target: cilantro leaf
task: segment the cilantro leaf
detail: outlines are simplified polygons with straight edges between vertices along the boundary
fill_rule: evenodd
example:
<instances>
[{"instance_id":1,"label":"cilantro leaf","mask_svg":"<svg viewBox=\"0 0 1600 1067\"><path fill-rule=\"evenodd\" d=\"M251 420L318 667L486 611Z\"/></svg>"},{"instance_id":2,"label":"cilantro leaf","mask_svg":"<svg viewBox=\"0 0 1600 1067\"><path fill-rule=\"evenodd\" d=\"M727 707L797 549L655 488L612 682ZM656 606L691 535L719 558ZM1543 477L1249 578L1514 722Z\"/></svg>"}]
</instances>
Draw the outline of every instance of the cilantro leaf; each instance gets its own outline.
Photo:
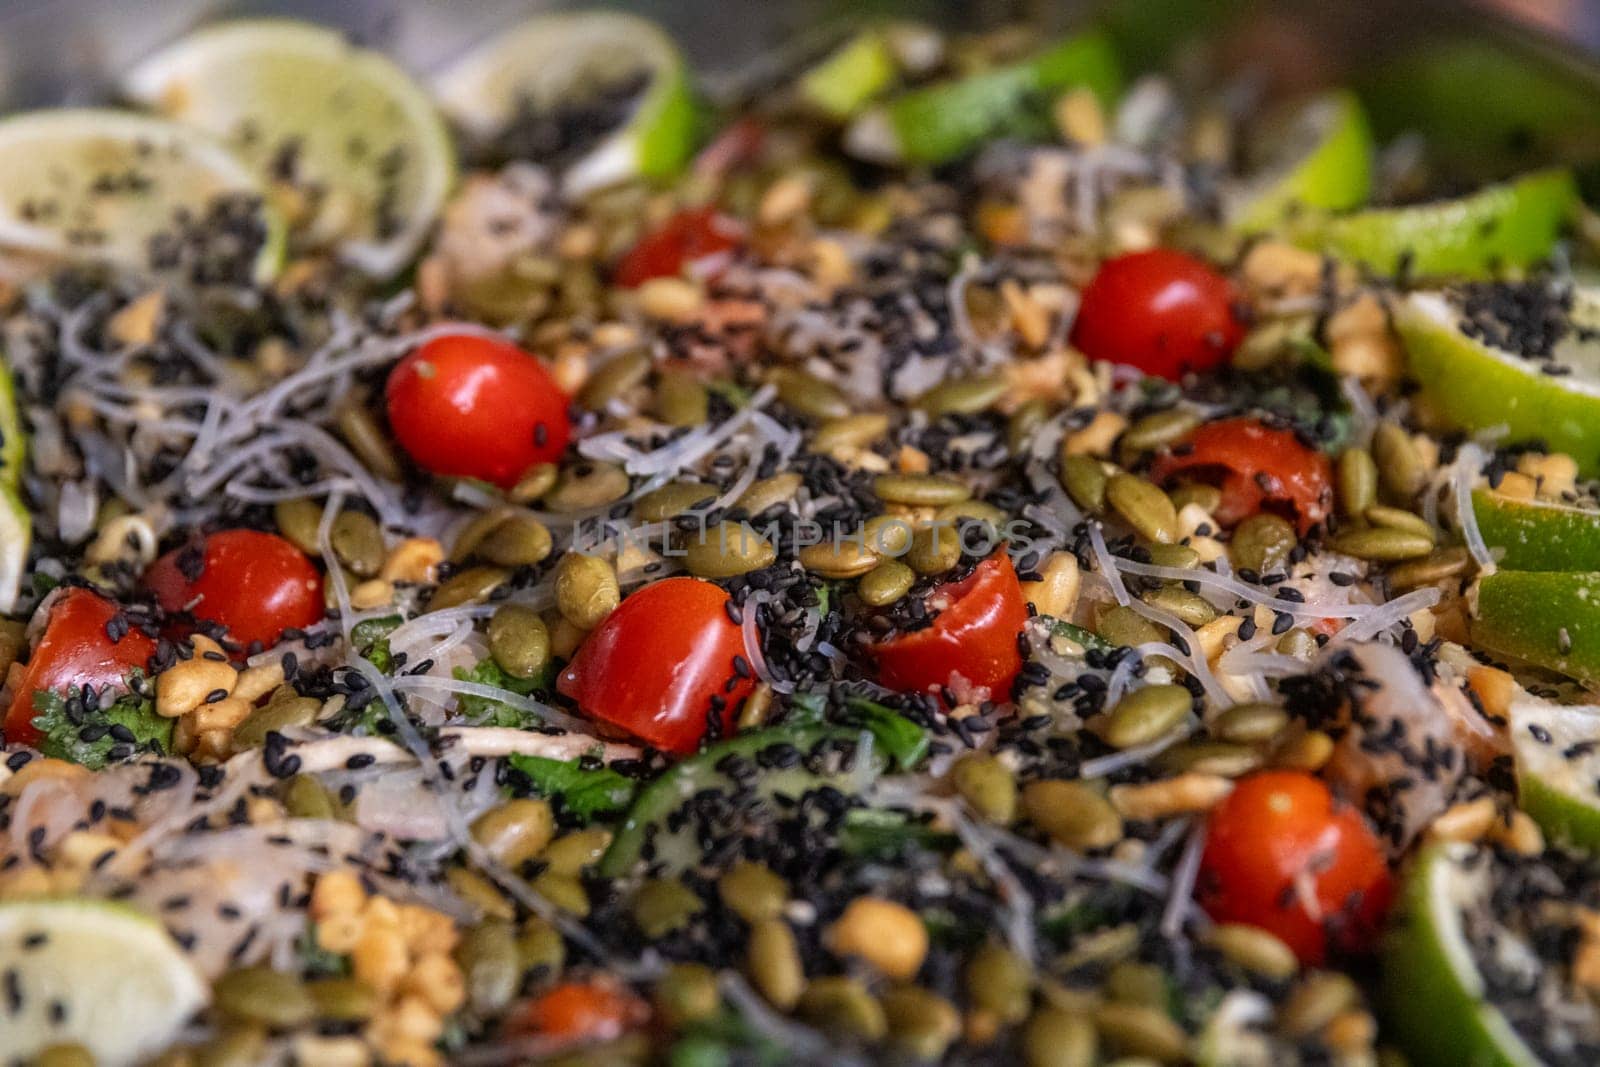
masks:
<instances>
[{"instance_id":1,"label":"cilantro leaf","mask_svg":"<svg viewBox=\"0 0 1600 1067\"><path fill-rule=\"evenodd\" d=\"M541 721L537 715L514 707L492 698L473 695L459 695L458 707L461 714L476 726L488 726L522 728L539 725ZM457 667L453 673L456 679L490 686L519 695L526 696L548 683L548 673L533 679L519 679L507 673L491 658L485 658L470 671Z\"/></svg>"},{"instance_id":2,"label":"cilantro leaf","mask_svg":"<svg viewBox=\"0 0 1600 1067\"><path fill-rule=\"evenodd\" d=\"M392 656L387 636L402 623L402 618L398 614L361 621L351 629L351 643L357 652L376 666L380 672L388 673L392 665Z\"/></svg>"},{"instance_id":3,"label":"cilantro leaf","mask_svg":"<svg viewBox=\"0 0 1600 1067\"><path fill-rule=\"evenodd\" d=\"M35 693L33 704L36 714L32 723L44 735L38 746L44 755L77 763L94 770L101 770L110 762L112 748L128 743L111 735L111 726L123 727L133 735L135 750L165 754L170 750L175 720L156 715L152 700L127 693L108 707L82 713L77 722L67 715L66 699L54 692L40 691ZM95 739L85 741L85 732Z\"/></svg>"},{"instance_id":4,"label":"cilantro leaf","mask_svg":"<svg viewBox=\"0 0 1600 1067\"><path fill-rule=\"evenodd\" d=\"M563 805L579 819L586 822L596 817L619 813L629 806L638 787L637 781L608 768L585 767L580 759L565 761L528 755L514 754L507 758L511 766L530 780L533 791L544 797L560 797Z\"/></svg>"}]
</instances>

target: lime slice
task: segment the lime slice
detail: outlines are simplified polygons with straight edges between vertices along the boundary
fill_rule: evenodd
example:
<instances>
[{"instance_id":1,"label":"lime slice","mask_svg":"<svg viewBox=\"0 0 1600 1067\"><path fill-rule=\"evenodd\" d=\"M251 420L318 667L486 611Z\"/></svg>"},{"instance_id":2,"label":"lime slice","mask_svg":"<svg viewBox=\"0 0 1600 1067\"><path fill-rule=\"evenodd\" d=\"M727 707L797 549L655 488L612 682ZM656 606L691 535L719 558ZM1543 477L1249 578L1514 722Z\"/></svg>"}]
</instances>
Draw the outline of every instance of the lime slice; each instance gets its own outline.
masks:
<instances>
[{"instance_id":1,"label":"lime slice","mask_svg":"<svg viewBox=\"0 0 1600 1067\"><path fill-rule=\"evenodd\" d=\"M1514 499L1488 489L1480 489L1473 492L1474 514L1481 534L1501 565L1507 569L1538 571L1577 571L1600 570L1600 512L1541 501Z\"/></svg>"},{"instance_id":2,"label":"lime slice","mask_svg":"<svg viewBox=\"0 0 1600 1067\"><path fill-rule=\"evenodd\" d=\"M406 266L436 220L455 176L455 162L449 134L426 94L404 71L379 53L354 48L336 31L287 19L226 22L197 32L139 64L124 82L126 95L145 106L222 137L262 176L288 181L307 197L305 233L316 243L336 244L341 258L366 274L385 279Z\"/></svg>"},{"instance_id":3,"label":"lime slice","mask_svg":"<svg viewBox=\"0 0 1600 1067\"><path fill-rule=\"evenodd\" d=\"M1108 39L1092 31L1066 40L1023 62L905 93L857 117L846 132L845 147L855 155L880 163L936 164L961 156L989 138L1004 136L1021 136L1048 130L1047 104L1050 98L1074 87L1087 86L1109 104L1122 84L1120 67Z\"/></svg>"},{"instance_id":4,"label":"lime slice","mask_svg":"<svg viewBox=\"0 0 1600 1067\"><path fill-rule=\"evenodd\" d=\"M1235 226L1246 231L1268 230L1299 210L1340 211L1364 205L1372 189L1373 147L1366 119L1358 99L1350 92L1330 92L1301 105L1288 120L1269 124L1260 141L1271 148L1255 177L1227 195L1227 205Z\"/></svg>"},{"instance_id":5,"label":"lime slice","mask_svg":"<svg viewBox=\"0 0 1600 1067\"><path fill-rule=\"evenodd\" d=\"M1294 227L1290 236L1300 245L1364 265L1378 274L1393 275L1406 271L1413 277L1492 277L1503 269L1525 267L1549 257L1564 225L1579 203L1576 185L1569 171L1557 169L1536 172L1506 183L1488 186L1463 198L1413 206L1363 211L1355 214L1306 219Z\"/></svg>"},{"instance_id":6,"label":"lime slice","mask_svg":"<svg viewBox=\"0 0 1600 1067\"><path fill-rule=\"evenodd\" d=\"M1600 725L1600 706L1561 706L1521 692L1511 705L1511 733L1521 807L1536 820L1552 841L1584 848L1600 847Z\"/></svg>"},{"instance_id":7,"label":"lime slice","mask_svg":"<svg viewBox=\"0 0 1600 1067\"><path fill-rule=\"evenodd\" d=\"M1462 911L1490 893L1489 864L1467 862L1474 855L1471 845L1430 845L1418 855L1407 877L1383 952L1382 995L1389 1032L1415 1064L1484 1067L1538 1067L1539 1062L1500 1012L1486 1000L1487 988L1463 929Z\"/></svg>"},{"instance_id":8,"label":"lime slice","mask_svg":"<svg viewBox=\"0 0 1600 1067\"><path fill-rule=\"evenodd\" d=\"M222 197L245 197L256 203L265 236L253 270L260 281L272 276L282 259L282 227L275 213L264 207L263 188L252 172L228 149L199 131L163 120L113 110L65 109L33 112L0 121L0 247L72 260L115 264L136 269L151 269L151 241L174 231L181 219L200 219Z\"/></svg>"},{"instance_id":9,"label":"lime slice","mask_svg":"<svg viewBox=\"0 0 1600 1067\"><path fill-rule=\"evenodd\" d=\"M1576 292L1569 321L1584 329L1570 330L1552 349L1549 360L1530 360L1463 331L1459 300L1446 292L1415 292L1395 306L1395 325L1404 343L1411 375L1420 383L1430 411L1447 424L1469 431L1489 431L1508 441L1542 440L1550 450L1571 453L1585 475L1600 474L1600 343L1584 340L1588 324L1600 311L1600 301L1593 292ZM1548 374L1549 367L1563 368L1563 374Z\"/></svg>"},{"instance_id":10,"label":"lime slice","mask_svg":"<svg viewBox=\"0 0 1600 1067\"><path fill-rule=\"evenodd\" d=\"M815 110L835 120L846 120L855 114L871 100L884 92L896 79L897 69L893 52L883 34L876 30L867 30L856 34L804 75L799 82L798 91L802 100Z\"/></svg>"},{"instance_id":11,"label":"lime slice","mask_svg":"<svg viewBox=\"0 0 1600 1067\"><path fill-rule=\"evenodd\" d=\"M12 372L4 360L0 358L0 486L16 489L20 484L26 458L27 438L22 422Z\"/></svg>"},{"instance_id":12,"label":"lime slice","mask_svg":"<svg viewBox=\"0 0 1600 1067\"><path fill-rule=\"evenodd\" d=\"M14 610L21 590L21 583L31 543L31 516L16 488L0 483L0 615L9 614Z\"/></svg>"},{"instance_id":13,"label":"lime slice","mask_svg":"<svg viewBox=\"0 0 1600 1067\"><path fill-rule=\"evenodd\" d=\"M170 1045L189 1018L209 1000L208 986L160 924L126 906L90 899L16 901L0 905L0 959L4 959L8 982L19 992L17 1010L0 1011L0 1047L8 1057L26 1061L49 1046L76 1043L89 1050L100 1067L141 1063Z\"/></svg>"},{"instance_id":14,"label":"lime slice","mask_svg":"<svg viewBox=\"0 0 1600 1067\"><path fill-rule=\"evenodd\" d=\"M1561 673L1589 684L1600 683L1600 572L1534 572L1502 570L1480 579L1471 631L1474 641L1491 652Z\"/></svg>"},{"instance_id":15,"label":"lime slice","mask_svg":"<svg viewBox=\"0 0 1600 1067\"><path fill-rule=\"evenodd\" d=\"M646 81L626 120L567 170L563 180L567 194L577 196L635 178L668 179L682 170L693 148L697 119L687 64L671 39L651 21L612 11L536 16L503 33L444 71L432 85L446 112L471 135L485 140L503 132L521 110L530 106L543 111L582 101L589 94L643 76Z\"/></svg>"}]
</instances>

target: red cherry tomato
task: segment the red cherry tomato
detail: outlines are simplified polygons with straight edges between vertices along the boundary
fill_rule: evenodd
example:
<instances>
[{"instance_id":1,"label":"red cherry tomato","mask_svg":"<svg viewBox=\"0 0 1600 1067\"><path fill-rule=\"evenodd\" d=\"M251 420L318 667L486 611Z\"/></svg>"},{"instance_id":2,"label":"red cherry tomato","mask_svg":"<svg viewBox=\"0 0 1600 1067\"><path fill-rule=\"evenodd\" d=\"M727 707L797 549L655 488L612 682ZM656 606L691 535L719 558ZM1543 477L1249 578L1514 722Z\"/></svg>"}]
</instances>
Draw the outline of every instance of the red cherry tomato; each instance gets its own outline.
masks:
<instances>
[{"instance_id":1,"label":"red cherry tomato","mask_svg":"<svg viewBox=\"0 0 1600 1067\"><path fill-rule=\"evenodd\" d=\"M1175 381L1188 372L1203 372L1224 363L1243 338L1246 329L1236 313L1237 296L1229 280L1202 261L1168 248L1124 254L1103 263L1083 293L1072 333L1072 344L1091 359L1130 365L1147 374Z\"/></svg>"},{"instance_id":2,"label":"red cherry tomato","mask_svg":"<svg viewBox=\"0 0 1600 1067\"><path fill-rule=\"evenodd\" d=\"M930 626L900 634L874 646L881 684L902 691L927 692L964 682L976 688L986 688L993 699L1008 699L1012 683L1023 663L1016 639L1029 618L1024 595L1009 556L1002 550L982 562L966 578L941 586L930 599L930 608L944 604Z\"/></svg>"},{"instance_id":3,"label":"red cherry tomato","mask_svg":"<svg viewBox=\"0 0 1600 1067\"><path fill-rule=\"evenodd\" d=\"M637 287L654 278L680 276L686 268L703 275L714 273L718 264L741 243L742 235L736 223L709 207L680 211L657 228L644 235L618 262L612 277L616 285L628 288Z\"/></svg>"},{"instance_id":4,"label":"red cherry tomato","mask_svg":"<svg viewBox=\"0 0 1600 1067\"><path fill-rule=\"evenodd\" d=\"M297 547L277 535L246 529L220 531L163 555L152 564L143 577L143 584L153 592L164 611L183 612L225 626L230 639L246 649L256 642L268 647L276 642L287 627L307 628L324 615L323 584L319 571Z\"/></svg>"},{"instance_id":5,"label":"red cherry tomato","mask_svg":"<svg viewBox=\"0 0 1600 1067\"><path fill-rule=\"evenodd\" d=\"M1245 923L1269 931L1285 942L1306 965L1320 964L1330 946L1349 953L1369 948L1393 895L1390 873L1379 841L1358 810L1336 799L1322 779L1300 771L1267 771L1248 776L1211 812L1196 892L1200 904L1215 921Z\"/></svg>"},{"instance_id":6,"label":"red cherry tomato","mask_svg":"<svg viewBox=\"0 0 1600 1067\"><path fill-rule=\"evenodd\" d=\"M35 714L33 698L38 691L58 692L89 685L98 690L107 686L122 687L131 671L145 668L156 647L156 642L140 630L131 629L114 643L105 628L120 611L118 605L85 588L69 588L49 603L45 631L35 644L4 720L4 741L9 744L33 744L42 736L32 723Z\"/></svg>"},{"instance_id":7,"label":"red cherry tomato","mask_svg":"<svg viewBox=\"0 0 1600 1067\"><path fill-rule=\"evenodd\" d=\"M476 478L509 489L536 463L557 461L571 436L566 397L536 358L504 341L471 333L438 337L403 358L391 372L385 389L389 422L402 447L422 468L437 475Z\"/></svg>"},{"instance_id":8,"label":"red cherry tomato","mask_svg":"<svg viewBox=\"0 0 1600 1067\"><path fill-rule=\"evenodd\" d=\"M1302 443L1292 430L1269 427L1255 418L1239 417L1201 425L1170 451L1158 457L1152 469L1152 478L1164 483L1177 474L1218 486L1223 496L1213 516L1227 528L1263 510L1278 513L1294 522L1301 536L1327 517L1332 503L1332 466L1326 455Z\"/></svg>"},{"instance_id":9,"label":"red cherry tomato","mask_svg":"<svg viewBox=\"0 0 1600 1067\"><path fill-rule=\"evenodd\" d=\"M557 985L537 997L511 1009L505 1023L505 1031L512 1036L535 1035L572 1042L608 1041L647 1022L650 1012L647 1003L617 982L597 979L592 981L569 981Z\"/></svg>"},{"instance_id":10,"label":"red cherry tomato","mask_svg":"<svg viewBox=\"0 0 1600 1067\"><path fill-rule=\"evenodd\" d=\"M608 723L665 751L681 755L694 752L706 732L715 700L725 730L736 707L754 688L754 679L734 670L734 657L746 655L743 631L727 614L728 593L708 581L678 576L648 585L630 595L587 637L557 681L558 690L575 701L587 716Z\"/></svg>"}]
</instances>

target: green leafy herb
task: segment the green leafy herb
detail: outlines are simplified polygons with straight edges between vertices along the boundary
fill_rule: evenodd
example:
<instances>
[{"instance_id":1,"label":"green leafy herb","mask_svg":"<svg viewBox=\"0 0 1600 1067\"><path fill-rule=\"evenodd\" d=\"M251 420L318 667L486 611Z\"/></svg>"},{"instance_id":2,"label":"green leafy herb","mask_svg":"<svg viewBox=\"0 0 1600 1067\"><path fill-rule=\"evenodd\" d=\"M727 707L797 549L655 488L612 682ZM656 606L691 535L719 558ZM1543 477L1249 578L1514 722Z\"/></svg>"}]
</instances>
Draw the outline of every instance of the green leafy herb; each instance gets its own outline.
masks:
<instances>
[{"instance_id":1,"label":"green leafy herb","mask_svg":"<svg viewBox=\"0 0 1600 1067\"><path fill-rule=\"evenodd\" d=\"M507 758L512 767L528 777L535 792L544 797L559 796L566 808L582 821L622 812L631 803L637 788L636 781L606 767L592 768L583 766L581 760L563 761L543 757L515 754Z\"/></svg>"},{"instance_id":2,"label":"green leafy herb","mask_svg":"<svg viewBox=\"0 0 1600 1067\"><path fill-rule=\"evenodd\" d=\"M374 664L381 672L388 673L392 665L392 655L387 637L403 622L400 615L393 615L361 621L351 629L351 644L360 654Z\"/></svg>"},{"instance_id":3,"label":"green leafy herb","mask_svg":"<svg viewBox=\"0 0 1600 1067\"><path fill-rule=\"evenodd\" d=\"M295 949L301 963L302 969L307 975L315 977L345 977L349 972L349 961L348 957L330 951L318 945L315 933L315 924L310 924L295 941Z\"/></svg>"},{"instance_id":4,"label":"green leafy herb","mask_svg":"<svg viewBox=\"0 0 1600 1067\"><path fill-rule=\"evenodd\" d=\"M44 735L38 747L45 755L77 763L94 770L103 769L110 761L112 748L126 743L112 736L110 727L123 726L132 733L136 750L166 754L170 749L175 720L156 715L151 700L128 693L106 708L85 712L77 723L67 716L65 699L57 693L41 691L35 694L33 704L36 714L32 723ZM84 740L85 732L95 739Z\"/></svg>"},{"instance_id":5,"label":"green leafy herb","mask_svg":"<svg viewBox=\"0 0 1600 1067\"><path fill-rule=\"evenodd\" d=\"M892 709L864 698L852 697L845 701L858 723L871 732L880 748L904 770L910 770L925 756L929 743L927 735L923 728Z\"/></svg>"},{"instance_id":6,"label":"green leafy herb","mask_svg":"<svg viewBox=\"0 0 1600 1067\"><path fill-rule=\"evenodd\" d=\"M1110 643L1088 630L1074 624L1058 620L1055 624L1052 631L1054 635L1061 636L1082 646L1085 651L1097 650L1102 651L1109 651L1112 647Z\"/></svg>"},{"instance_id":7,"label":"green leafy herb","mask_svg":"<svg viewBox=\"0 0 1600 1067\"><path fill-rule=\"evenodd\" d=\"M476 726L508 727L525 729L542 723L538 715L512 706L502 701L487 697L472 695L461 695L458 700L458 707L461 714ZM470 671L457 667L453 673L456 679L494 687L525 697L543 686L547 679L543 677L524 680L509 675L491 658L485 658Z\"/></svg>"},{"instance_id":8,"label":"green leafy herb","mask_svg":"<svg viewBox=\"0 0 1600 1067\"><path fill-rule=\"evenodd\" d=\"M891 810L874 808L854 808L847 812L839 833L839 843L842 850L850 855L879 862L892 863L919 849L944 852L952 851L959 842L953 834L932 829L926 822L914 819L905 813Z\"/></svg>"}]
</instances>

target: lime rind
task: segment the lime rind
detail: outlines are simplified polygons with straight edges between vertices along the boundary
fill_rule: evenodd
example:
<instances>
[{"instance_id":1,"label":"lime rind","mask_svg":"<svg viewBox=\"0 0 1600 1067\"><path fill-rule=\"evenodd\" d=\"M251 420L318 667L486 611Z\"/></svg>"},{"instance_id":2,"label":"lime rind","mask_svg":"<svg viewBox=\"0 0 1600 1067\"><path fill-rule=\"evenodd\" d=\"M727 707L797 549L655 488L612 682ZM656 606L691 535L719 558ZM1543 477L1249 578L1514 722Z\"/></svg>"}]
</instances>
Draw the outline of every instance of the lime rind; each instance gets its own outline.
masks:
<instances>
[{"instance_id":1,"label":"lime rind","mask_svg":"<svg viewBox=\"0 0 1600 1067\"><path fill-rule=\"evenodd\" d=\"M1600 511L1572 507L1551 502L1515 499L1489 489L1477 489L1472 494L1474 514L1480 533L1501 566L1514 570L1545 571L1583 571L1600 570Z\"/></svg>"},{"instance_id":2,"label":"lime rind","mask_svg":"<svg viewBox=\"0 0 1600 1067\"><path fill-rule=\"evenodd\" d=\"M1406 272L1413 277L1489 278L1508 268L1524 268L1548 258L1579 201L1576 183L1571 173L1563 168L1531 173L1509 182L1491 185L1460 199L1405 207L1376 209L1344 215L1308 216L1290 229L1290 237L1301 246L1351 261L1384 276Z\"/></svg>"},{"instance_id":3,"label":"lime rind","mask_svg":"<svg viewBox=\"0 0 1600 1067\"><path fill-rule=\"evenodd\" d=\"M353 47L341 34L327 28L286 19L230 21L196 32L139 64L126 78L123 91L135 102L223 138L264 178L274 176L290 157L302 184L318 191L318 205L306 229L310 238L336 245L340 258L369 276L386 279L406 267L428 235L456 178L455 157L449 132L428 95L400 66L377 52Z\"/></svg>"},{"instance_id":4,"label":"lime rind","mask_svg":"<svg viewBox=\"0 0 1600 1067\"><path fill-rule=\"evenodd\" d=\"M1271 229L1300 210L1335 212L1359 207L1367 201L1372 188L1373 142L1365 113L1356 95L1342 90L1319 95L1301 106L1286 129L1280 129L1275 140L1289 147L1289 157L1280 156L1263 168L1263 173L1228 195L1234 227L1248 233Z\"/></svg>"},{"instance_id":5,"label":"lime rind","mask_svg":"<svg viewBox=\"0 0 1600 1067\"><path fill-rule=\"evenodd\" d=\"M1585 476L1600 474L1600 387L1590 366L1600 352L1558 350L1557 355L1580 372L1559 376L1544 374L1539 365L1465 335L1460 328L1460 315L1443 292L1418 292L1397 303L1394 323L1404 343L1410 373L1421 385L1430 411L1452 426L1470 431L1495 433L1511 441L1541 439L1550 450L1572 454Z\"/></svg>"},{"instance_id":6,"label":"lime rind","mask_svg":"<svg viewBox=\"0 0 1600 1067\"><path fill-rule=\"evenodd\" d=\"M268 281L282 263L282 220L266 201L264 188L250 168L220 142L196 129L158 118L109 109L52 109L16 115L0 122L0 247L47 257L148 270L150 238L171 228L178 210L199 216L218 195L243 194L258 198L267 236L254 269L257 281ZM106 177L121 180L104 188ZM99 178L103 187L90 190Z\"/></svg>"},{"instance_id":7,"label":"lime rind","mask_svg":"<svg viewBox=\"0 0 1600 1067\"><path fill-rule=\"evenodd\" d=\"M0 486L15 490L19 487L26 459L27 437L23 424L12 370L4 357L0 355Z\"/></svg>"},{"instance_id":8,"label":"lime rind","mask_svg":"<svg viewBox=\"0 0 1600 1067\"><path fill-rule=\"evenodd\" d=\"M1488 890L1486 864L1472 870L1463 862L1472 850L1470 845L1430 845L1416 857L1405 883L1383 951L1382 998L1388 1030L1417 1067L1538 1067L1539 1062L1502 1014L1484 999L1485 986L1462 928L1461 909Z\"/></svg>"},{"instance_id":9,"label":"lime rind","mask_svg":"<svg viewBox=\"0 0 1600 1067\"><path fill-rule=\"evenodd\" d=\"M847 120L894 83L898 72L893 52L883 33L870 28L854 35L801 78L798 87L800 98L814 110L837 121Z\"/></svg>"},{"instance_id":10,"label":"lime rind","mask_svg":"<svg viewBox=\"0 0 1600 1067\"><path fill-rule=\"evenodd\" d=\"M0 1012L0 1050L25 1062L51 1045L82 1044L102 1067L122 1067L147 1060L172 1044L190 1018L210 1000L207 984L158 921L123 905L99 900L74 898L9 902L0 906L0 958L24 995L17 1011ZM59 1021L51 1018L52 1004L62 1007Z\"/></svg>"},{"instance_id":11,"label":"lime rind","mask_svg":"<svg viewBox=\"0 0 1600 1067\"><path fill-rule=\"evenodd\" d=\"M1471 631L1474 642L1491 653L1555 671L1591 685L1600 684L1600 572L1541 572L1500 570L1479 580Z\"/></svg>"},{"instance_id":12,"label":"lime rind","mask_svg":"<svg viewBox=\"0 0 1600 1067\"><path fill-rule=\"evenodd\" d=\"M1519 693L1510 710L1511 732L1521 807L1542 827L1548 839L1566 845L1592 849L1600 845L1600 722L1600 706L1561 706L1526 693Z\"/></svg>"},{"instance_id":13,"label":"lime rind","mask_svg":"<svg viewBox=\"0 0 1600 1067\"><path fill-rule=\"evenodd\" d=\"M30 512L17 489L9 485L0 484L0 615L9 614L15 610L21 591L21 587L31 544L32 525Z\"/></svg>"},{"instance_id":14,"label":"lime rind","mask_svg":"<svg viewBox=\"0 0 1600 1067\"><path fill-rule=\"evenodd\" d=\"M579 196L634 178L664 179L680 173L692 152L698 117L687 65L673 40L650 20L618 12L583 12L537 16L516 26L451 65L433 80L434 92L447 114L472 137L488 140L505 129L525 100L547 105L572 97L592 78L643 70L650 78L627 121L566 172L562 183L568 195Z\"/></svg>"}]
</instances>

